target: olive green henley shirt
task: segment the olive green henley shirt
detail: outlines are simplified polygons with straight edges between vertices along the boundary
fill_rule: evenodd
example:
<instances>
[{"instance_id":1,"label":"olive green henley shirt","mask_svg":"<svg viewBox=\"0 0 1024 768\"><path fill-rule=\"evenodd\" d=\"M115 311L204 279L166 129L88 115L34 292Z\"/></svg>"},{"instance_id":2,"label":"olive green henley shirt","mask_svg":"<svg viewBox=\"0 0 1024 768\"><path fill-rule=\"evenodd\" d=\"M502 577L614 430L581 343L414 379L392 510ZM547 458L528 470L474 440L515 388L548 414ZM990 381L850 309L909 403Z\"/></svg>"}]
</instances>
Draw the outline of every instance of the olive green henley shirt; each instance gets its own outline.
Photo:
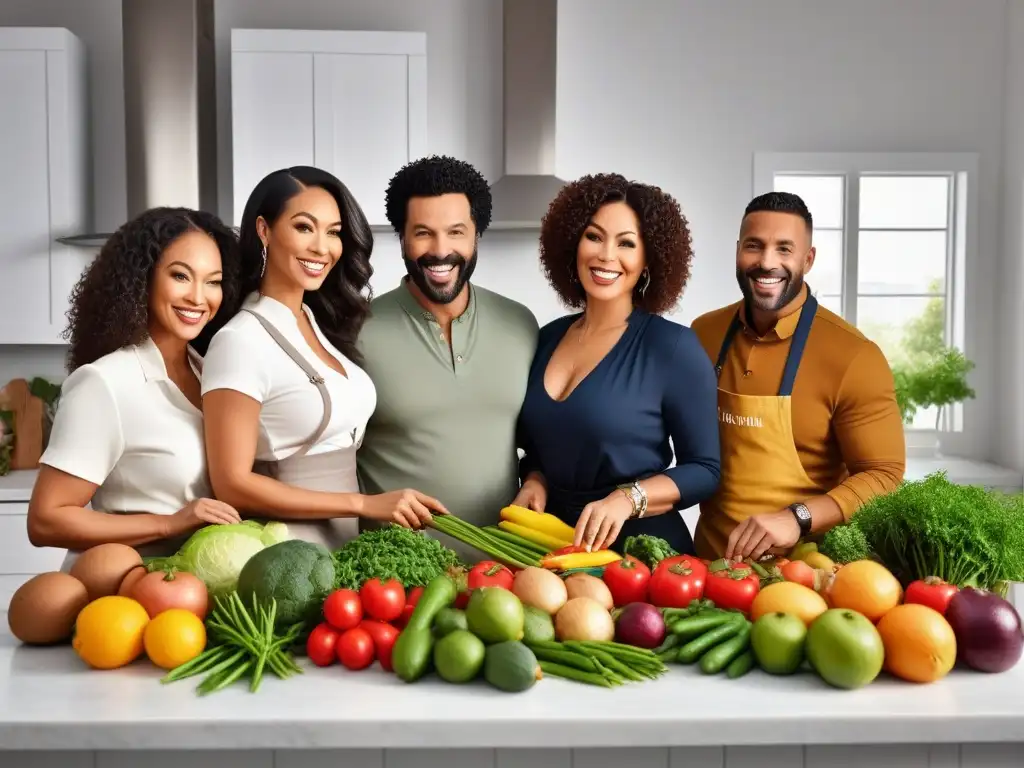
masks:
<instances>
[{"instance_id":1,"label":"olive green henley shirt","mask_svg":"<svg viewBox=\"0 0 1024 768\"><path fill-rule=\"evenodd\" d=\"M480 526L497 523L501 508L511 502L519 488L516 426L537 341L538 323L528 307L486 289L471 285L468 307L451 325L451 345L437 320L417 302L404 283L374 300L359 339L365 367L377 389L377 403L356 458L362 493L375 494L410 487L439 499L451 513ZM430 532L465 558L480 560L481 553L457 545L451 538Z\"/></svg>"}]
</instances>

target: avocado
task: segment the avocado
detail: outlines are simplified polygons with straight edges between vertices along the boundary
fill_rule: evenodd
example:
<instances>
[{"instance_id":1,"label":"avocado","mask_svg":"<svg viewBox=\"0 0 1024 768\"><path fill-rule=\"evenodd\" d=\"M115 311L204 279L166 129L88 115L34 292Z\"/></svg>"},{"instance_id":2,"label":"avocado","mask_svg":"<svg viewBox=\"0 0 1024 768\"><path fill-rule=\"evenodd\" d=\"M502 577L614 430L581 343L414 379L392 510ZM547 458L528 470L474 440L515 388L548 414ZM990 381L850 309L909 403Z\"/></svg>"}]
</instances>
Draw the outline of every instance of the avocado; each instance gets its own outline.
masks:
<instances>
[{"instance_id":1,"label":"avocado","mask_svg":"<svg viewBox=\"0 0 1024 768\"><path fill-rule=\"evenodd\" d=\"M447 607L440 610L434 620L433 625L433 633L436 638L441 638L458 629L464 630L468 630L468 624L465 612L459 609L452 607Z\"/></svg>"},{"instance_id":2,"label":"avocado","mask_svg":"<svg viewBox=\"0 0 1024 768\"><path fill-rule=\"evenodd\" d=\"M524 606L524 630L523 643L530 644L555 641L555 631L553 621L550 615L532 606Z\"/></svg>"},{"instance_id":3,"label":"avocado","mask_svg":"<svg viewBox=\"0 0 1024 768\"><path fill-rule=\"evenodd\" d=\"M540 666L533 652L520 641L506 641L487 646L484 664L484 678L492 686L506 692L522 692L532 687L541 676Z\"/></svg>"},{"instance_id":4,"label":"avocado","mask_svg":"<svg viewBox=\"0 0 1024 768\"><path fill-rule=\"evenodd\" d=\"M464 629L454 629L435 643L433 657L434 667L439 677L450 683L466 683L477 677L485 660L485 645L480 639Z\"/></svg>"}]
</instances>

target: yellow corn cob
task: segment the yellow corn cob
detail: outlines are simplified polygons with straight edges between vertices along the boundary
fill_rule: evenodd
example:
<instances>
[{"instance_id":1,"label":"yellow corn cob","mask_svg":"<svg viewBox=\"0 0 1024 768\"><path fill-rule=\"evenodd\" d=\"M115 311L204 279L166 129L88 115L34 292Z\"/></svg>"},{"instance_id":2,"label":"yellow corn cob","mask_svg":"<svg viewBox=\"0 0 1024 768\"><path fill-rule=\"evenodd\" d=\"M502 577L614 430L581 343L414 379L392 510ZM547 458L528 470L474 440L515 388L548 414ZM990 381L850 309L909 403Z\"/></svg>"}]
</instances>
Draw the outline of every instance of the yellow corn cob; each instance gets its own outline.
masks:
<instances>
[{"instance_id":1,"label":"yellow corn cob","mask_svg":"<svg viewBox=\"0 0 1024 768\"><path fill-rule=\"evenodd\" d=\"M621 559L621 555L606 549L589 552L582 552L544 558L541 562L543 567L558 570L567 570L577 568L590 568L607 565Z\"/></svg>"},{"instance_id":2,"label":"yellow corn cob","mask_svg":"<svg viewBox=\"0 0 1024 768\"><path fill-rule=\"evenodd\" d=\"M545 533L559 539L567 539L571 543L575 534L574 528L550 513L539 512L520 506L510 505L503 508L500 513L501 519Z\"/></svg>"},{"instance_id":3,"label":"yellow corn cob","mask_svg":"<svg viewBox=\"0 0 1024 768\"><path fill-rule=\"evenodd\" d=\"M508 521L503 520L497 525L501 529L513 533L523 538L536 543L553 551L572 544L572 540L565 540L537 530Z\"/></svg>"}]
</instances>

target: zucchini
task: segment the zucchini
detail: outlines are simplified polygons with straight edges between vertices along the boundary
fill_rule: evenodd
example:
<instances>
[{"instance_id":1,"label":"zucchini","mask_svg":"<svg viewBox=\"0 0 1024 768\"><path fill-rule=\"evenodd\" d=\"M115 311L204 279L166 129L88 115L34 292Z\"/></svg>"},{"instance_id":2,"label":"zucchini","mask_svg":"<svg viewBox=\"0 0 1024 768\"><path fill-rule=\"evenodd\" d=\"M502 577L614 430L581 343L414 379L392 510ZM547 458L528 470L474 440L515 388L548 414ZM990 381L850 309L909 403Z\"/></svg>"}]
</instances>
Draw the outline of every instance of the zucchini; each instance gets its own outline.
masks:
<instances>
[{"instance_id":1,"label":"zucchini","mask_svg":"<svg viewBox=\"0 0 1024 768\"><path fill-rule=\"evenodd\" d=\"M430 664L434 639L432 631L432 625L438 613L443 609L452 605L456 599L457 591L455 584L447 575L441 574L433 579L427 586L417 603L407 624L396 640L392 652L392 665L397 676L405 682L413 682L425 674Z\"/></svg>"}]
</instances>

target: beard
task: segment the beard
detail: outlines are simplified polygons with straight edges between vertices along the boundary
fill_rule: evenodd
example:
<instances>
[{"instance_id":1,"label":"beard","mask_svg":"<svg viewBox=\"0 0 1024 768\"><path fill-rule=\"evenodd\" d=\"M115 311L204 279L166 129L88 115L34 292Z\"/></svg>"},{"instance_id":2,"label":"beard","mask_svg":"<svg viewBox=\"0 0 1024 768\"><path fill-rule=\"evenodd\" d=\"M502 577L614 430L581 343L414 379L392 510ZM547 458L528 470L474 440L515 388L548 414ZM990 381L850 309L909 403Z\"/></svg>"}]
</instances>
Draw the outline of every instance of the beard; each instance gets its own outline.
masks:
<instances>
[{"instance_id":1,"label":"beard","mask_svg":"<svg viewBox=\"0 0 1024 768\"><path fill-rule=\"evenodd\" d=\"M468 260L455 252L442 257L429 253L416 259L410 259L403 250L403 258L409 277L419 289L431 302L442 305L450 303L458 297L471 278L477 262L477 249ZM458 273L454 280L448 285L438 285L431 281L426 268L449 265Z\"/></svg>"},{"instance_id":2,"label":"beard","mask_svg":"<svg viewBox=\"0 0 1024 768\"><path fill-rule=\"evenodd\" d=\"M800 293L804 285L804 277L802 272L795 274L784 268L772 270L765 270L757 267L744 271L737 266L736 277L742 293L747 304L765 312L774 312L780 310L796 298ZM760 295L754 292L752 281L759 277L781 278L782 282L778 284L775 295L771 296Z\"/></svg>"}]
</instances>

